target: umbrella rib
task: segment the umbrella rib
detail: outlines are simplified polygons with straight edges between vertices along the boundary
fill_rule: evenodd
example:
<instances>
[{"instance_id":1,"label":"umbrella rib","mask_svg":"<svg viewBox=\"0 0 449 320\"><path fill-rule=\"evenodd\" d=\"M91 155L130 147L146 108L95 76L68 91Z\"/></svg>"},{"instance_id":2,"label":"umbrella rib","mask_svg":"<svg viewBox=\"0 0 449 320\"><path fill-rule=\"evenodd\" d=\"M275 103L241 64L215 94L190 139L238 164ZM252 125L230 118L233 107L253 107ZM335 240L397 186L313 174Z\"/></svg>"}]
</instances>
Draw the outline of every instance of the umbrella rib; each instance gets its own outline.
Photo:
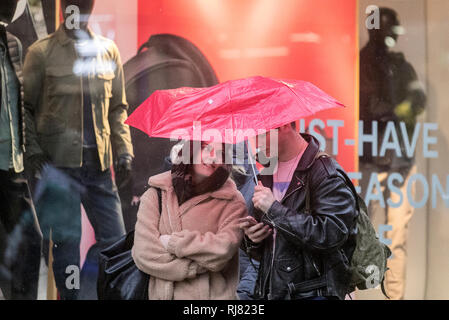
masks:
<instances>
[{"instance_id":1,"label":"umbrella rib","mask_svg":"<svg viewBox=\"0 0 449 320\"><path fill-rule=\"evenodd\" d=\"M293 93L296 98L298 102L301 102L302 100L298 95L291 87L284 83L281 83L286 87ZM310 113L312 114L313 113L309 108L308 106L307 108L309 112Z\"/></svg>"},{"instance_id":2,"label":"umbrella rib","mask_svg":"<svg viewBox=\"0 0 449 320\"><path fill-rule=\"evenodd\" d=\"M232 103L231 96L230 82L229 81L227 86L228 90L228 101L231 111L231 128L233 136L233 139L235 134L234 129L236 127L235 122L235 115L234 115Z\"/></svg>"},{"instance_id":3,"label":"umbrella rib","mask_svg":"<svg viewBox=\"0 0 449 320\"><path fill-rule=\"evenodd\" d=\"M263 119L265 128L264 129L267 132L271 130L276 128L272 128L271 124L270 126L268 120L269 120L269 116L268 118L265 114L262 118ZM266 103L271 100L274 99L274 95L271 95L263 102ZM278 93L280 89L278 88L276 88L276 90ZM254 128L255 130L257 129L261 129L263 128Z\"/></svg>"}]
</instances>

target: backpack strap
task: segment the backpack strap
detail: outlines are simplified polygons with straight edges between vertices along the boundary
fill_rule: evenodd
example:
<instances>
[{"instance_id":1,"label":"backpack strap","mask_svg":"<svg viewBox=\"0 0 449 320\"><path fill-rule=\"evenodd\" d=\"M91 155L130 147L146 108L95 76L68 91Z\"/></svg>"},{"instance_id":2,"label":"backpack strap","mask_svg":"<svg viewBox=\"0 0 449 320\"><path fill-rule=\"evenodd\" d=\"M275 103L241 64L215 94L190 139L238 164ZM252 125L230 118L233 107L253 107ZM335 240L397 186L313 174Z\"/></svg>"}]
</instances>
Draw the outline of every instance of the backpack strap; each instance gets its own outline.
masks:
<instances>
[{"instance_id":1,"label":"backpack strap","mask_svg":"<svg viewBox=\"0 0 449 320\"><path fill-rule=\"evenodd\" d=\"M311 202L309 178L309 174L310 170L308 170L308 171L306 174L306 181L305 200L306 204L305 205L305 211L307 214L311 214ZM314 162L318 159L322 157L330 157L327 153L320 151L315 155L315 157L313 161ZM309 167L312 167L313 163L312 165Z\"/></svg>"},{"instance_id":2,"label":"backpack strap","mask_svg":"<svg viewBox=\"0 0 449 320\"><path fill-rule=\"evenodd\" d=\"M310 186L309 181L310 181L309 177L309 173L307 173L306 176L306 181L305 200L306 204L305 206L305 210L306 214L311 214L311 203Z\"/></svg>"},{"instance_id":3,"label":"backpack strap","mask_svg":"<svg viewBox=\"0 0 449 320\"><path fill-rule=\"evenodd\" d=\"M384 294L387 299L391 299L387 294L385 288L385 276L384 276L381 283L381 290L383 294ZM388 266L385 272L385 273L389 270Z\"/></svg>"},{"instance_id":4,"label":"backpack strap","mask_svg":"<svg viewBox=\"0 0 449 320\"><path fill-rule=\"evenodd\" d=\"M346 184L351 190L355 198L356 202L356 207L359 212L360 210L360 204L358 200L359 198L359 196L355 189L355 188L351 180L343 170L339 169L336 170L341 173L344 178L346 182Z\"/></svg>"},{"instance_id":5,"label":"backpack strap","mask_svg":"<svg viewBox=\"0 0 449 320\"><path fill-rule=\"evenodd\" d=\"M351 190L355 198L356 206L357 210L360 211L360 205L358 200L359 196L355 189L354 185L350 179L344 171L338 168L337 168L333 170L335 170L341 174L344 178L346 182L346 184ZM309 175L309 171L306 175L306 191L305 189L306 194L305 198L306 204L305 209L306 213L310 214L311 212L311 204L310 206L311 199L310 192ZM318 152L315 157L314 162L318 159L323 157L330 158L331 156L325 152ZM332 171L325 163L325 167L328 172Z\"/></svg>"},{"instance_id":6,"label":"backpack strap","mask_svg":"<svg viewBox=\"0 0 449 320\"><path fill-rule=\"evenodd\" d=\"M387 294L385 289L384 280L384 278L381 283L381 290L383 294L384 294L387 299L391 299Z\"/></svg>"}]
</instances>

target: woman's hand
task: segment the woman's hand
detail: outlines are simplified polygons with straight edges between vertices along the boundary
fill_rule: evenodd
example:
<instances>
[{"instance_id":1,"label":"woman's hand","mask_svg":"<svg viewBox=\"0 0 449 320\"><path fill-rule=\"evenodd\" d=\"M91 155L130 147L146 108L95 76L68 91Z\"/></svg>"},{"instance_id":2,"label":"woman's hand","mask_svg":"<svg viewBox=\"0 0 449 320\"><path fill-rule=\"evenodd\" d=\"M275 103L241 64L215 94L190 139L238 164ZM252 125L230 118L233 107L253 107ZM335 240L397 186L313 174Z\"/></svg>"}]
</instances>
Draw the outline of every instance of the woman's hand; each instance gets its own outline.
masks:
<instances>
[{"instance_id":1,"label":"woman's hand","mask_svg":"<svg viewBox=\"0 0 449 320\"><path fill-rule=\"evenodd\" d=\"M169 241L171 237L171 235L161 235L159 239L162 244L167 251Z\"/></svg>"},{"instance_id":2,"label":"woman's hand","mask_svg":"<svg viewBox=\"0 0 449 320\"><path fill-rule=\"evenodd\" d=\"M133 196L133 198L131 202L131 206L138 206L140 202L140 197L136 196Z\"/></svg>"}]
</instances>

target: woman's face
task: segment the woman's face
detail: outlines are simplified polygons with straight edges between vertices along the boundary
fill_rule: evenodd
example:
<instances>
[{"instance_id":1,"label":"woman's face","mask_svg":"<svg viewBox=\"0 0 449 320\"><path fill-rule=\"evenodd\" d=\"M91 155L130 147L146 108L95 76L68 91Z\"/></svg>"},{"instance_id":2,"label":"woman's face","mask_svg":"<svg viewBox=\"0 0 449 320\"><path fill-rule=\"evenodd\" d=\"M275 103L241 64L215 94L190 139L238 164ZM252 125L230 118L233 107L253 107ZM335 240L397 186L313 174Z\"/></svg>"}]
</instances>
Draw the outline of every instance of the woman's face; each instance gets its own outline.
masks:
<instances>
[{"instance_id":1,"label":"woman's face","mask_svg":"<svg viewBox=\"0 0 449 320\"><path fill-rule=\"evenodd\" d=\"M201 152L194 156L193 172L196 176L203 177L208 177L214 173L217 168L223 164L224 155L223 144L221 143L217 143L211 142L213 143L208 144L203 148Z\"/></svg>"}]
</instances>

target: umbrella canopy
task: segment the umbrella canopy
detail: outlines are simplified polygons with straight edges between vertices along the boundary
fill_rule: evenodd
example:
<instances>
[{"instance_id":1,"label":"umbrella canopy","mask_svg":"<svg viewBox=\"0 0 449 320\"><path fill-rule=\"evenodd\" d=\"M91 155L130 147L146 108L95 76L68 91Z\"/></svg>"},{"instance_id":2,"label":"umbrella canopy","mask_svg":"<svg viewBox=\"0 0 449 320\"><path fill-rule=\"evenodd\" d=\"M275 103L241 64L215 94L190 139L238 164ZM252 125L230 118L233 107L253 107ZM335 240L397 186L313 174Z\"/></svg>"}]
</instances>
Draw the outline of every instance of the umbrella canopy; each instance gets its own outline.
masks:
<instances>
[{"instance_id":1,"label":"umbrella canopy","mask_svg":"<svg viewBox=\"0 0 449 320\"><path fill-rule=\"evenodd\" d=\"M126 123L144 132L152 137L173 138L178 138L182 131L184 139L195 140L205 140L202 134L210 130L221 135L222 141L228 143L237 143L251 136L265 132L314 114L321 111L336 107L344 107L342 104L309 82L297 80L281 80L258 76L249 78L229 81L207 88L184 88L156 91L139 107L129 116Z\"/></svg>"}]
</instances>

